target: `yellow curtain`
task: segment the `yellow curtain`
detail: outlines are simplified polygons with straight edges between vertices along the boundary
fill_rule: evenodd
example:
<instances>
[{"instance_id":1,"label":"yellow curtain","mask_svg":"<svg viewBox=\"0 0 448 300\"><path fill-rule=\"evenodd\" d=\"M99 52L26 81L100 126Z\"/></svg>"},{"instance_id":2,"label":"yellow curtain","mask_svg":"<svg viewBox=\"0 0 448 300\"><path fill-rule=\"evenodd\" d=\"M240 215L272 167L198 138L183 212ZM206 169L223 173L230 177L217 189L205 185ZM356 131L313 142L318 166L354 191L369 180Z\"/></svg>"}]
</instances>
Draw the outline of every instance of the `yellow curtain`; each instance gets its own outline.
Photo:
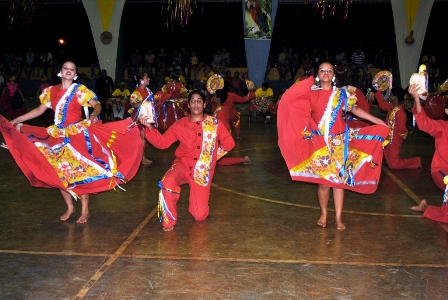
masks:
<instances>
[{"instance_id":1,"label":"yellow curtain","mask_svg":"<svg viewBox=\"0 0 448 300\"><path fill-rule=\"evenodd\" d=\"M417 13L420 1L421 0L404 0L406 11L407 20L408 28L408 32L412 31L413 29L414 22L416 18Z\"/></svg>"},{"instance_id":2,"label":"yellow curtain","mask_svg":"<svg viewBox=\"0 0 448 300\"><path fill-rule=\"evenodd\" d=\"M115 0L97 0L99 13L100 15L103 31L109 31L109 27L112 16L114 5Z\"/></svg>"}]
</instances>

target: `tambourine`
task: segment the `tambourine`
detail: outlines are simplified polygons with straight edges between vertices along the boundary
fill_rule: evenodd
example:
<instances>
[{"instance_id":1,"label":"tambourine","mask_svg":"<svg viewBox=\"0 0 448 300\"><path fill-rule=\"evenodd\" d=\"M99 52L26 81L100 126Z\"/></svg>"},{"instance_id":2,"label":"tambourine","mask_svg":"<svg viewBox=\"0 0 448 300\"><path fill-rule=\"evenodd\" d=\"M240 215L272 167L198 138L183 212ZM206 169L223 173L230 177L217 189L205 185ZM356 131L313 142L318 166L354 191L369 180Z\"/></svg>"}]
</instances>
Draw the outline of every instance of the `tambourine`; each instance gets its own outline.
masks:
<instances>
[{"instance_id":1,"label":"tambourine","mask_svg":"<svg viewBox=\"0 0 448 300\"><path fill-rule=\"evenodd\" d=\"M372 85L376 91L385 91L390 88L392 88L392 74L388 71L379 71L374 77L372 81Z\"/></svg>"},{"instance_id":2,"label":"tambourine","mask_svg":"<svg viewBox=\"0 0 448 300\"><path fill-rule=\"evenodd\" d=\"M417 92L419 96L420 99L425 100L427 99L427 92L428 94L427 85L427 81L425 73L413 73L410 79L410 85L416 84L418 88Z\"/></svg>"},{"instance_id":3,"label":"tambourine","mask_svg":"<svg viewBox=\"0 0 448 300\"><path fill-rule=\"evenodd\" d=\"M206 86L207 90L210 94L214 94L218 89L223 89L224 87L224 80L221 75L215 74L214 73L207 81L207 82Z\"/></svg>"},{"instance_id":4,"label":"tambourine","mask_svg":"<svg viewBox=\"0 0 448 300\"><path fill-rule=\"evenodd\" d=\"M252 91L255 90L255 84L251 81L247 79L245 80L246 82L246 84L248 91Z\"/></svg>"},{"instance_id":5,"label":"tambourine","mask_svg":"<svg viewBox=\"0 0 448 300\"><path fill-rule=\"evenodd\" d=\"M155 109L153 101L144 101L141 105L139 115L139 117L144 116L148 117L148 123L155 123L155 119L154 115Z\"/></svg>"}]
</instances>

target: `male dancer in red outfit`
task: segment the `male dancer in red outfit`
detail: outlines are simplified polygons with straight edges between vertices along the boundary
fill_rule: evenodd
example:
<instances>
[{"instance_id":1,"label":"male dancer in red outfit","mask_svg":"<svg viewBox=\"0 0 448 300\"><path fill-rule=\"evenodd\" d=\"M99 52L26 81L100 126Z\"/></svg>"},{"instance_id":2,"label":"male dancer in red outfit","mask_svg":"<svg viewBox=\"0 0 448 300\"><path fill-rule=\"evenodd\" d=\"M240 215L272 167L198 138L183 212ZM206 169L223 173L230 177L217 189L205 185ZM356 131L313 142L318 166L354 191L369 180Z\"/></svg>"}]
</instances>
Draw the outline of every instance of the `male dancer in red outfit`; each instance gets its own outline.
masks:
<instances>
[{"instance_id":1,"label":"male dancer in red outfit","mask_svg":"<svg viewBox=\"0 0 448 300\"><path fill-rule=\"evenodd\" d=\"M208 204L212 179L217 161L234 147L235 143L226 126L215 118L204 114L205 102L205 95L198 91L192 91L188 98L188 106L191 113L188 117L180 119L171 126L163 135L150 124L148 118L144 116L139 120L145 128L145 139L158 149L166 149L177 141L181 142L175 152L176 157L171 167L159 183L161 189L159 195L159 208L164 231L171 231L176 223L178 215L176 206L180 195L181 185L186 184L190 185L189 211L197 221L205 220L210 212Z\"/></svg>"},{"instance_id":2,"label":"male dancer in red outfit","mask_svg":"<svg viewBox=\"0 0 448 300\"><path fill-rule=\"evenodd\" d=\"M401 88L392 88L389 98L391 102L389 103L385 101L382 92L378 91L375 93L375 97L381 110L387 111L387 115L386 122L391 130L388 138L390 142L384 150L384 155L387 163L390 169L416 169L421 167L421 162L419 157L415 157L407 159L400 158L400 152L402 144L408 133L406 126L407 118L404 107L401 105L404 99L405 91Z\"/></svg>"},{"instance_id":3,"label":"male dancer in red outfit","mask_svg":"<svg viewBox=\"0 0 448 300\"><path fill-rule=\"evenodd\" d=\"M224 104L228 109L229 110L230 122L234 127L236 135L236 139L239 140L241 131L240 126L241 128L240 119L240 113L236 111L235 106L234 108L235 103L244 103L255 97L255 93L252 91L246 96L240 96L234 93L230 92L227 93L228 95L226 100Z\"/></svg>"},{"instance_id":4,"label":"male dancer in red outfit","mask_svg":"<svg viewBox=\"0 0 448 300\"><path fill-rule=\"evenodd\" d=\"M435 152L431 164L431 176L436 186L445 191L443 204L439 207L430 205L429 206L424 198L420 204L409 208L410 210L423 212L423 216L429 219L440 222L448 223L448 209L447 186L444 179L448 173L448 158L446 154L446 150L448 147L448 122L443 120L434 120L428 117L422 107L417 91L418 89L416 85L411 85L409 88L409 93L414 97L415 105L413 109L415 118L419 129L428 133L435 138ZM448 109L445 107L445 113L448 114Z\"/></svg>"},{"instance_id":5,"label":"male dancer in red outfit","mask_svg":"<svg viewBox=\"0 0 448 300\"><path fill-rule=\"evenodd\" d=\"M229 94L223 89L217 89L215 93L212 98L212 103L215 107L213 115L216 118L225 126L230 133L231 131L229 113L228 109L225 105L226 100ZM249 164L252 162L248 156L243 157L245 158L241 158L225 157L218 161L218 165L223 166L235 165L244 164Z\"/></svg>"}]
</instances>

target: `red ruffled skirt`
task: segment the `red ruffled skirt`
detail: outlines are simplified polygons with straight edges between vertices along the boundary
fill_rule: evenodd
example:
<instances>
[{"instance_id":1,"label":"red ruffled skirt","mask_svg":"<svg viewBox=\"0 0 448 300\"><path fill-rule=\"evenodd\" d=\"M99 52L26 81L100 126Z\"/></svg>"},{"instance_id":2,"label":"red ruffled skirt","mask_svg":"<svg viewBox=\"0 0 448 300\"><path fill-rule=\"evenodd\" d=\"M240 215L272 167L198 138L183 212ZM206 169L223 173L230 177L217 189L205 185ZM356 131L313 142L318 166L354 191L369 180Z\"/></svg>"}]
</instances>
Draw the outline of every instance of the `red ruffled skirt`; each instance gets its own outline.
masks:
<instances>
[{"instance_id":1,"label":"red ruffled skirt","mask_svg":"<svg viewBox=\"0 0 448 300\"><path fill-rule=\"evenodd\" d=\"M278 110L278 144L289 171L290 175L293 180L326 185L335 188L347 189L364 194L372 194L377 188L380 176L383 156L383 142L389 134L389 128L382 125L368 126L355 131L350 131L350 138L348 144L348 155L344 173L340 175L327 171L331 168L335 169L335 165L344 163L332 152L336 150L340 153L340 149L328 149L323 136L318 134L306 135L303 131L312 132L319 128L311 117L310 110L311 88L313 82L312 78L295 84L283 94ZM344 136L334 136L338 143L346 141Z\"/></svg>"},{"instance_id":2,"label":"red ruffled skirt","mask_svg":"<svg viewBox=\"0 0 448 300\"><path fill-rule=\"evenodd\" d=\"M132 179L135 175L139 168L143 153L142 141L138 129L134 127L128 131L131 120L127 119L120 121L103 124L100 122L77 134L70 135L68 139L51 137L47 132L46 128L24 124L20 127L20 131L9 123L4 117L0 115L0 130L8 148L18 165L31 184L36 187L55 188L62 189L78 195L87 194L93 194L113 189L118 185Z\"/></svg>"}]
</instances>

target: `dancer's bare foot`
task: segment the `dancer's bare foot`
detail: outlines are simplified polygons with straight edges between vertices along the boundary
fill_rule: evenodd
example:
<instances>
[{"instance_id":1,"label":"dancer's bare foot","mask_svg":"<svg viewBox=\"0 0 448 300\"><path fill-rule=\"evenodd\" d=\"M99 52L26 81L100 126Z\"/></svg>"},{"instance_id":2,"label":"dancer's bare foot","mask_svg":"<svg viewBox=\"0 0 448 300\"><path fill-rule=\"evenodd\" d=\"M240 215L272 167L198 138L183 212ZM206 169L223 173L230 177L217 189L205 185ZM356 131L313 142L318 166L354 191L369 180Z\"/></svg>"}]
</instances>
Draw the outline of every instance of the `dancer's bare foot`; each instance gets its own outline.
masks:
<instances>
[{"instance_id":1,"label":"dancer's bare foot","mask_svg":"<svg viewBox=\"0 0 448 300\"><path fill-rule=\"evenodd\" d=\"M338 221L337 220L336 225L337 230L345 230L346 228L344 224L343 225L342 221Z\"/></svg>"},{"instance_id":2,"label":"dancer's bare foot","mask_svg":"<svg viewBox=\"0 0 448 300\"><path fill-rule=\"evenodd\" d=\"M250 158L247 156L246 155L243 159L243 163L246 164L250 164L251 162Z\"/></svg>"},{"instance_id":3,"label":"dancer's bare foot","mask_svg":"<svg viewBox=\"0 0 448 300\"><path fill-rule=\"evenodd\" d=\"M77 223L81 224L85 223L89 220L90 216L90 214L88 213L83 213L85 214L80 214L82 215L78 218Z\"/></svg>"},{"instance_id":4,"label":"dancer's bare foot","mask_svg":"<svg viewBox=\"0 0 448 300\"><path fill-rule=\"evenodd\" d=\"M326 218L323 216L321 216L318 221L317 224L319 226L325 228L326 226Z\"/></svg>"},{"instance_id":5,"label":"dancer's bare foot","mask_svg":"<svg viewBox=\"0 0 448 300\"><path fill-rule=\"evenodd\" d=\"M428 205L427 206L427 202L424 198L423 200L421 200L420 204L416 206L409 207L409 210L421 212L424 212L426 209Z\"/></svg>"},{"instance_id":6,"label":"dancer's bare foot","mask_svg":"<svg viewBox=\"0 0 448 300\"><path fill-rule=\"evenodd\" d=\"M68 208L67 210L64 214L60 216L60 220L63 221L65 221L69 219L72 213L73 214L75 211L74 207L70 207L72 208Z\"/></svg>"},{"instance_id":7,"label":"dancer's bare foot","mask_svg":"<svg viewBox=\"0 0 448 300\"><path fill-rule=\"evenodd\" d=\"M143 158L141 164L144 165L149 165L153 163L153 161L146 158Z\"/></svg>"},{"instance_id":8,"label":"dancer's bare foot","mask_svg":"<svg viewBox=\"0 0 448 300\"><path fill-rule=\"evenodd\" d=\"M163 231L168 232L173 230L174 228L174 226L169 226L171 227L163 227Z\"/></svg>"}]
</instances>

